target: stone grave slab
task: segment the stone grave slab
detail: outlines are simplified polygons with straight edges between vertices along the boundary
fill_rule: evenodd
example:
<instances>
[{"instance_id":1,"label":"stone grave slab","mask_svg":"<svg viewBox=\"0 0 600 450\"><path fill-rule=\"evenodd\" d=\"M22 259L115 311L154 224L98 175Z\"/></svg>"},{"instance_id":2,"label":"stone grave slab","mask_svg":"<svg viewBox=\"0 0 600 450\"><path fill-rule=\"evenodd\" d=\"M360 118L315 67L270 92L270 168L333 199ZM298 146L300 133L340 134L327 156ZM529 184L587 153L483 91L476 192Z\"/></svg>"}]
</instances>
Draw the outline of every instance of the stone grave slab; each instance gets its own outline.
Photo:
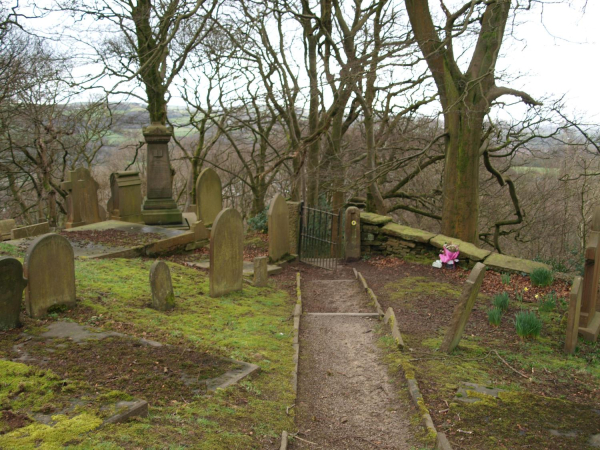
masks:
<instances>
[{"instance_id":1,"label":"stone grave slab","mask_svg":"<svg viewBox=\"0 0 600 450\"><path fill-rule=\"evenodd\" d=\"M88 224L96 223L101 221L97 193L99 186L90 173L88 168L80 167L68 173L67 181L62 183L62 188L68 192L67 201L68 216L66 226L66 228L70 228Z\"/></svg>"},{"instance_id":2,"label":"stone grave slab","mask_svg":"<svg viewBox=\"0 0 600 450\"><path fill-rule=\"evenodd\" d=\"M231 292L243 290L243 243L244 233L241 215L236 209L228 208L221 211L216 218L211 229L210 246L210 256L209 279L211 297L218 297Z\"/></svg>"},{"instance_id":3,"label":"stone grave slab","mask_svg":"<svg viewBox=\"0 0 600 450\"><path fill-rule=\"evenodd\" d=\"M264 287L268 285L268 270L267 257L255 257L253 263L253 285L256 287Z\"/></svg>"},{"instance_id":4,"label":"stone grave slab","mask_svg":"<svg viewBox=\"0 0 600 450\"><path fill-rule=\"evenodd\" d=\"M465 403L475 403L481 400L481 398L473 396L470 396L469 391L490 396L498 399L499 394L505 390L494 388L470 382L461 382L456 394L453 400L458 401Z\"/></svg>"},{"instance_id":5,"label":"stone grave slab","mask_svg":"<svg viewBox=\"0 0 600 450\"><path fill-rule=\"evenodd\" d=\"M244 261L243 264L243 277L253 277L254 273L254 262ZM283 270L282 266L267 264L267 271L269 276L274 275L280 274ZM193 262L187 264L204 270L209 270L210 266L210 261L200 261L198 262Z\"/></svg>"},{"instance_id":6,"label":"stone grave slab","mask_svg":"<svg viewBox=\"0 0 600 450\"><path fill-rule=\"evenodd\" d=\"M9 240L12 238L11 233L12 229L16 228L16 223L14 219L9 219L5 220L0 220L0 240Z\"/></svg>"}]
</instances>

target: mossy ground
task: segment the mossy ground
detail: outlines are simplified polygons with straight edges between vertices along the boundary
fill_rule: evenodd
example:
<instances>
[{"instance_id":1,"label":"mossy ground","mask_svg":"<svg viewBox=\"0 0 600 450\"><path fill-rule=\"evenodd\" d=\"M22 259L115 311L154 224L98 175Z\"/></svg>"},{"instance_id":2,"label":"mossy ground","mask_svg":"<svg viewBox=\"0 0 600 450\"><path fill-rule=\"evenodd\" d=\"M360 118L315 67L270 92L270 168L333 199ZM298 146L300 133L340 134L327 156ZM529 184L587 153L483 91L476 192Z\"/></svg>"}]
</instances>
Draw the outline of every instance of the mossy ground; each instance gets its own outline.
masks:
<instances>
[{"instance_id":1,"label":"mossy ground","mask_svg":"<svg viewBox=\"0 0 600 450\"><path fill-rule=\"evenodd\" d=\"M151 406L149 417L124 424L106 426L87 433L74 426L68 429L54 428L61 436L59 443L69 442L71 448L156 448L245 449L268 448L285 429L293 429L293 416L286 414L286 407L293 404L291 381L293 361L291 314L294 302L286 292L271 287L259 289L245 285L243 291L215 299L208 297L208 278L203 272L170 263L176 303L175 310L161 313L150 308L151 299L148 276L152 260L76 260L76 272L78 305L70 311L53 313L51 319L73 320L166 343L185 346L196 351L259 364L262 372L236 386L208 395L200 395L185 400L172 391L170 401ZM48 390L41 389L40 395L32 397L32 407L40 407L49 400L43 394ZM37 321L26 321L26 331L44 324ZM41 441L53 442L52 431L47 429ZM13 432L2 437L8 439L17 436ZM49 381L62 382L49 375ZM86 392L84 387L71 393ZM8 335L6 339L14 339L14 335ZM96 423L89 417L88 423Z\"/></svg>"},{"instance_id":2,"label":"mossy ground","mask_svg":"<svg viewBox=\"0 0 600 450\"><path fill-rule=\"evenodd\" d=\"M391 351L388 362L393 371L397 366L401 378L415 378L438 430L445 432L456 448L482 449L487 448L587 448L590 437L600 431L600 344L579 341L576 355L565 355L563 349L566 327L566 312L564 290L557 291L556 306L549 311L539 310L543 303L519 302L513 292L523 292L523 285L512 291L498 279L497 289L491 289L491 283L478 298L459 346L451 355L438 352L464 281L458 277L460 271L441 271L406 262L394 267L369 269L364 262L360 268L384 309L393 306L408 352ZM521 340L515 333L514 315L522 309L535 311L543 321L542 333L538 339ZM505 390L498 399L482 395L484 401L473 404L467 404L453 400L462 381ZM488 325L486 312L491 305L493 295L506 290L511 293L508 311L503 316L499 328ZM388 344L393 349L392 337L386 337Z\"/></svg>"}]
</instances>

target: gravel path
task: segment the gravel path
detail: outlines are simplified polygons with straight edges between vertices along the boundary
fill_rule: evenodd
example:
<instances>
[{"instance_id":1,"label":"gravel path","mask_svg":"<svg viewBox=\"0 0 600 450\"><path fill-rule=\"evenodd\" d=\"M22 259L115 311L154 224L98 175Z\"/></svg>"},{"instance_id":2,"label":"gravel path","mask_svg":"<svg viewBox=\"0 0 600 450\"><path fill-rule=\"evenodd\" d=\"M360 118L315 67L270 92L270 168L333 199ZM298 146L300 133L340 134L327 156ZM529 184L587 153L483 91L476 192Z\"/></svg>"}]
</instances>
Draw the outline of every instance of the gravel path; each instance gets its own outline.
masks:
<instances>
[{"instance_id":1,"label":"gravel path","mask_svg":"<svg viewBox=\"0 0 600 450\"><path fill-rule=\"evenodd\" d=\"M387 368L381 361L374 328L378 322L376 318L365 317L312 315L311 312L373 312L373 308L368 306L366 297L357 280L322 280L303 283L304 314L301 321L299 377L297 411L298 436L305 441L297 440L289 447L293 449L409 449L410 432L407 414L408 406L402 403L387 372Z\"/></svg>"}]
</instances>

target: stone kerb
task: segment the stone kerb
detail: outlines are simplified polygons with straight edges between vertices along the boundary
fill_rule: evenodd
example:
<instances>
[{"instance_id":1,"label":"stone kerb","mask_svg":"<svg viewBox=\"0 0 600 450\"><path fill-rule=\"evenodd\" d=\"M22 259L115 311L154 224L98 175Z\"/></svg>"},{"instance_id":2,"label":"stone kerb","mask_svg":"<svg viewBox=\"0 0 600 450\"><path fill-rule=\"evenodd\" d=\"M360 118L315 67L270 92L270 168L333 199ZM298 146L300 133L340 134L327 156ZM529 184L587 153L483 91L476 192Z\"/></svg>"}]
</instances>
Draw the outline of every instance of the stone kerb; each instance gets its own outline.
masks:
<instances>
[{"instance_id":1,"label":"stone kerb","mask_svg":"<svg viewBox=\"0 0 600 450\"><path fill-rule=\"evenodd\" d=\"M277 193L271 202L268 213L269 255L269 259L273 262L278 261L290 252L289 232L289 218L288 207L284 197L281 194Z\"/></svg>"},{"instance_id":2,"label":"stone kerb","mask_svg":"<svg viewBox=\"0 0 600 450\"><path fill-rule=\"evenodd\" d=\"M27 286L27 281L23 277L23 267L20 261L14 258L8 257L0 257L0 292L0 330L8 330L17 328L21 325L20 318L23 290Z\"/></svg>"},{"instance_id":3,"label":"stone kerb","mask_svg":"<svg viewBox=\"0 0 600 450\"><path fill-rule=\"evenodd\" d=\"M28 282L25 298L25 303L28 314L33 318L43 317L47 312L49 308L55 305L74 305L76 300L74 254L71 244L65 237L55 234L50 234L38 238L32 243L26 254L24 262L24 275Z\"/></svg>"},{"instance_id":4,"label":"stone kerb","mask_svg":"<svg viewBox=\"0 0 600 450\"><path fill-rule=\"evenodd\" d=\"M155 261L151 266L149 278L150 282L152 297L152 307L160 311L165 311L173 309L175 307L174 294L169 266L164 261Z\"/></svg>"},{"instance_id":5,"label":"stone kerb","mask_svg":"<svg viewBox=\"0 0 600 450\"><path fill-rule=\"evenodd\" d=\"M46 234L50 232L49 222L45 222L37 224L11 229L11 239L21 239L25 238L38 236L44 234Z\"/></svg>"},{"instance_id":6,"label":"stone kerb","mask_svg":"<svg viewBox=\"0 0 600 450\"><path fill-rule=\"evenodd\" d=\"M458 345L462 337L466 325L478 295L486 270L486 266L481 263L476 263L465 283L461 296L454 310L449 329L447 331L439 351L448 352L453 351Z\"/></svg>"},{"instance_id":7,"label":"stone kerb","mask_svg":"<svg viewBox=\"0 0 600 450\"><path fill-rule=\"evenodd\" d=\"M199 176L196 183L196 208L197 220L203 222L206 227L210 227L213 223L219 213L222 209L222 186L220 178L216 172L211 168L207 168L202 171Z\"/></svg>"},{"instance_id":8,"label":"stone kerb","mask_svg":"<svg viewBox=\"0 0 600 450\"><path fill-rule=\"evenodd\" d=\"M228 208L221 211L217 216L212 227L210 241L210 264L209 269L210 297L218 297L230 292L242 290L243 282L243 225L240 213L236 209Z\"/></svg>"},{"instance_id":9,"label":"stone kerb","mask_svg":"<svg viewBox=\"0 0 600 450\"><path fill-rule=\"evenodd\" d=\"M350 207L346 209L345 216L345 232L344 236L345 242L345 255L346 261L355 261L361 259L361 233L360 212L358 208L354 207Z\"/></svg>"}]
</instances>

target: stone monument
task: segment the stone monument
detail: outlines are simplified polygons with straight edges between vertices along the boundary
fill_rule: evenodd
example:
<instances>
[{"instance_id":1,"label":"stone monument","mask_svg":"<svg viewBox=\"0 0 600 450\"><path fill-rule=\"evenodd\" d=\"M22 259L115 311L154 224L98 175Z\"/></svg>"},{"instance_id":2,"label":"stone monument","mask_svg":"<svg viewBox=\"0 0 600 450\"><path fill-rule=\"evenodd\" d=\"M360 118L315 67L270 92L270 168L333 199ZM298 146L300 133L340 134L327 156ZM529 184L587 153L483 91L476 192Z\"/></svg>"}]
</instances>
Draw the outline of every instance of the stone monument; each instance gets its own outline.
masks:
<instances>
[{"instance_id":1,"label":"stone monument","mask_svg":"<svg viewBox=\"0 0 600 450\"><path fill-rule=\"evenodd\" d=\"M14 258L8 257L0 257L0 330L4 331L20 327L20 314L22 301L23 291L27 284L27 280L23 279L23 267L20 261Z\"/></svg>"},{"instance_id":2,"label":"stone monument","mask_svg":"<svg viewBox=\"0 0 600 450\"><path fill-rule=\"evenodd\" d=\"M99 186L97 182L93 179L89 170L83 167L80 167L75 170L69 172L67 181L62 183L61 187L68 192L67 201L67 205L68 215L65 227L70 228L96 223L101 221L98 203L97 193Z\"/></svg>"},{"instance_id":3,"label":"stone monument","mask_svg":"<svg viewBox=\"0 0 600 450\"><path fill-rule=\"evenodd\" d=\"M26 254L24 262L24 274L28 281L25 298L25 303L28 314L33 318L39 318L45 316L49 307L56 305L74 305L76 299L74 253L71 245L65 237L55 234L49 234L37 238L31 245Z\"/></svg>"},{"instance_id":4,"label":"stone monument","mask_svg":"<svg viewBox=\"0 0 600 450\"><path fill-rule=\"evenodd\" d=\"M110 219L135 223L144 223L141 212L142 203L141 182L139 172L135 171L113 172L110 177L111 197L108 203L107 211Z\"/></svg>"},{"instance_id":5,"label":"stone monument","mask_svg":"<svg viewBox=\"0 0 600 450\"><path fill-rule=\"evenodd\" d=\"M206 227L210 227L219 213L222 209L222 187L220 178L216 172L210 168L202 170L196 182L196 208L197 220L203 222Z\"/></svg>"},{"instance_id":6,"label":"stone monument","mask_svg":"<svg viewBox=\"0 0 600 450\"><path fill-rule=\"evenodd\" d=\"M218 297L230 292L242 290L243 282L243 222L240 214L236 209L228 208L221 211L217 216L211 229L210 246L210 265L209 269L210 297Z\"/></svg>"},{"instance_id":7,"label":"stone monument","mask_svg":"<svg viewBox=\"0 0 600 450\"><path fill-rule=\"evenodd\" d=\"M254 258L253 264L254 268L253 279L253 285L256 287L266 287L268 284L268 264L267 257L262 256Z\"/></svg>"},{"instance_id":8,"label":"stone monument","mask_svg":"<svg viewBox=\"0 0 600 450\"><path fill-rule=\"evenodd\" d=\"M150 271L150 281L152 296L152 304L153 308L161 311L172 310L175 306L174 295L169 267L164 261L155 261L152 265Z\"/></svg>"},{"instance_id":9,"label":"stone monument","mask_svg":"<svg viewBox=\"0 0 600 450\"><path fill-rule=\"evenodd\" d=\"M147 144L147 194L142 207L142 217L145 224L155 225L182 224L182 214L172 196L172 170L170 164L168 152L168 145L173 131L160 123L155 122L143 129L143 133Z\"/></svg>"},{"instance_id":10,"label":"stone monument","mask_svg":"<svg viewBox=\"0 0 600 450\"><path fill-rule=\"evenodd\" d=\"M277 193L271 202L268 213L269 254L269 259L274 262L278 261L283 257L289 253L290 249L288 206L284 198L281 194Z\"/></svg>"},{"instance_id":11,"label":"stone monument","mask_svg":"<svg viewBox=\"0 0 600 450\"><path fill-rule=\"evenodd\" d=\"M0 240L10 240L11 238L11 233L12 229L16 228L16 223L14 219L9 219L5 220L0 220Z\"/></svg>"}]
</instances>

